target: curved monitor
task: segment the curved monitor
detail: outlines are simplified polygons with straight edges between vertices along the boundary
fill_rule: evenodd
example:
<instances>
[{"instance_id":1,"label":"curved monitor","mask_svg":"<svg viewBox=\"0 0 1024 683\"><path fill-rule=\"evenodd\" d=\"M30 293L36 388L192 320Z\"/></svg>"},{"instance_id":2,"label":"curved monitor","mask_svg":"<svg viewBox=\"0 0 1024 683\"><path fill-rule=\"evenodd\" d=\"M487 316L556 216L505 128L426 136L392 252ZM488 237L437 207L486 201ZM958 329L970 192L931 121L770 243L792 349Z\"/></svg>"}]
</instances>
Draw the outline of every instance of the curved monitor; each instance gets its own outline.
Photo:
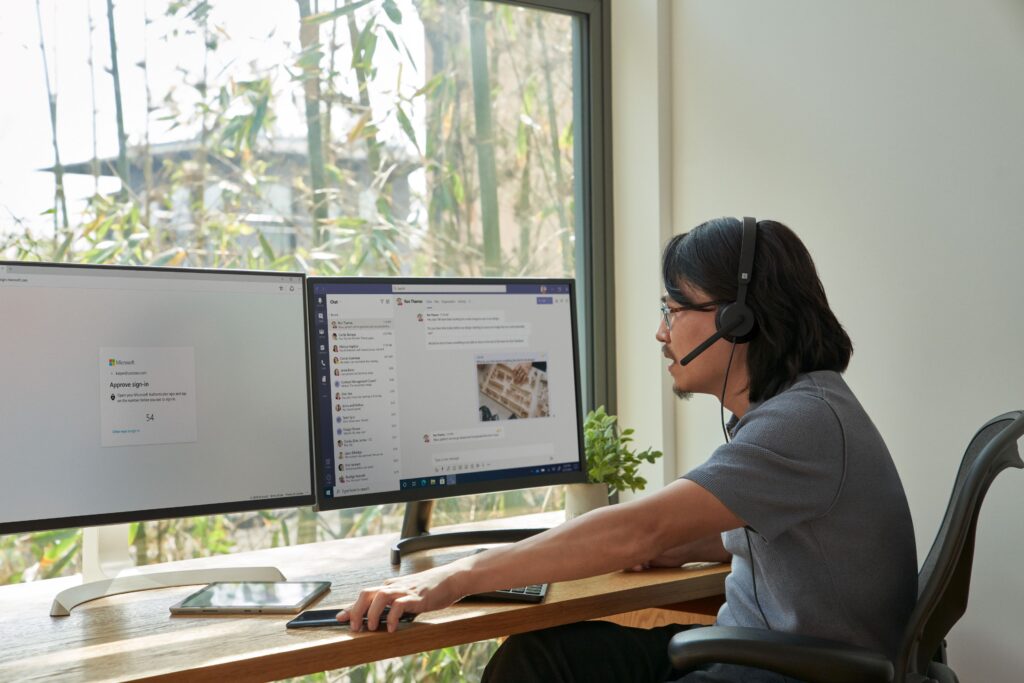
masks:
<instances>
[{"instance_id":1,"label":"curved monitor","mask_svg":"<svg viewBox=\"0 0 1024 683\"><path fill-rule=\"evenodd\" d=\"M0 464L0 533L4 533L314 504L310 429L304 275L297 274L0 262Z\"/></svg>"},{"instance_id":2,"label":"curved monitor","mask_svg":"<svg viewBox=\"0 0 1024 683\"><path fill-rule=\"evenodd\" d=\"M312 278L307 278L313 377L315 450L318 506L330 509L585 481L574 281L567 279Z\"/></svg>"}]
</instances>

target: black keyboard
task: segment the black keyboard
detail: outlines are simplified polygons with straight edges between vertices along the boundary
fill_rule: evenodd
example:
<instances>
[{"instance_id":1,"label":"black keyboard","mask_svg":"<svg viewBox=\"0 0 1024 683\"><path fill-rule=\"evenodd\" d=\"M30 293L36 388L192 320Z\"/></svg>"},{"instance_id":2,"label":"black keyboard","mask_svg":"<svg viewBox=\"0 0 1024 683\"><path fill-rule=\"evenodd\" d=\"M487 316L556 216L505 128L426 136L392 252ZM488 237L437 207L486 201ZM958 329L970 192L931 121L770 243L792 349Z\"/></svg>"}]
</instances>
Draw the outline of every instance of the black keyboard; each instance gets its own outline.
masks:
<instances>
[{"instance_id":1,"label":"black keyboard","mask_svg":"<svg viewBox=\"0 0 1024 683\"><path fill-rule=\"evenodd\" d=\"M549 588L547 582L520 587L493 591L469 595L462 599L466 601L497 601L506 602L539 603L543 601Z\"/></svg>"}]
</instances>

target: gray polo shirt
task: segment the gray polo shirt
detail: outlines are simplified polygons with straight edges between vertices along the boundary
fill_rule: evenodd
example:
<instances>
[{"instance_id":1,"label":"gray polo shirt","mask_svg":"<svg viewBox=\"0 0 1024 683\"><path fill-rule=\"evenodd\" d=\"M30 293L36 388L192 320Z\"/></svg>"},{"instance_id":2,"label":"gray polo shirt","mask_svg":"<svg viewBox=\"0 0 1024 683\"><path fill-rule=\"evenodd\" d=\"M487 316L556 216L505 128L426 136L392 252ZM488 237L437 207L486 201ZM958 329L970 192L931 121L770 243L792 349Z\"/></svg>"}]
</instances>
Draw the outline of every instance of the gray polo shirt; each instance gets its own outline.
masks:
<instances>
[{"instance_id":1,"label":"gray polo shirt","mask_svg":"<svg viewBox=\"0 0 1024 683\"><path fill-rule=\"evenodd\" d=\"M750 549L743 528L723 533L723 545L733 556L731 573L726 580L726 600L717 617L720 625L765 628L765 617L772 630L833 639L894 655L917 596L917 562L913 526L903 487L883 439L841 376L832 370L803 374L783 392L749 408L742 418L729 421L732 441L717 448L706 462L684 476L705 488L748 525ZM751 573L756 570L757 602Z\"/></svg>"}]
</instances>

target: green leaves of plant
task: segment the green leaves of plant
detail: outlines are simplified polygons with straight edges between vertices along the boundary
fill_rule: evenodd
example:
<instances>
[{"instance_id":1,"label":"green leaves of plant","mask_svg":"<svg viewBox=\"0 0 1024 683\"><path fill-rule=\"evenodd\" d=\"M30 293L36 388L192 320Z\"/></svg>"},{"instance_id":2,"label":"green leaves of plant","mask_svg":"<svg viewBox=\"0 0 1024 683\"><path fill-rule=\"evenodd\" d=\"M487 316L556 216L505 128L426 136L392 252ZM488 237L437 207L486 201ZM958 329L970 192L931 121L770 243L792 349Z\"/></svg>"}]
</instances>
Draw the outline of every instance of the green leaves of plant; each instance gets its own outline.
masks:
<instances>
[{"instance_id":1,"label":"green leaves of plant","mask_svg":"<svg viewBox=\"0 0 1024 683\"><path fill-rule=\"evenodd\" d=\"M334 20L345 16L364 6L369 4L374 0L358 0L358 1L350 3L331 11L319 13L305 18L303 21L309 24L320 24Z\"/></svg>"},{"instance_id":2,"label":"green leaves of plant","mask_svg":"<svg viewBox=\"0 0 1024 683\"><path fill-rule=\"evenodd\" d=\"M384 0L382 7L389 19L396 24L401 24L402 20L402 15L396 4L395 0Z\"/></svg>"},{"instance_id":3,"label":"green leaves of plant","mask_svg":"<svg viewBox=\"0 0 1024 683\"><path fill-rule=\"evenodd\" d=\"M637 452L628 446L633 440L634 429L625 429L618 433L617 416L607 414L603 405L587 414L584 425L584 441L589 480L596 483L606 483L611 491L635 491L643 489L647 483L645 479L637 474L639 466L642 462L653 463L664 454L649 448L641 452Z\"/></svg>"}]
</instances>

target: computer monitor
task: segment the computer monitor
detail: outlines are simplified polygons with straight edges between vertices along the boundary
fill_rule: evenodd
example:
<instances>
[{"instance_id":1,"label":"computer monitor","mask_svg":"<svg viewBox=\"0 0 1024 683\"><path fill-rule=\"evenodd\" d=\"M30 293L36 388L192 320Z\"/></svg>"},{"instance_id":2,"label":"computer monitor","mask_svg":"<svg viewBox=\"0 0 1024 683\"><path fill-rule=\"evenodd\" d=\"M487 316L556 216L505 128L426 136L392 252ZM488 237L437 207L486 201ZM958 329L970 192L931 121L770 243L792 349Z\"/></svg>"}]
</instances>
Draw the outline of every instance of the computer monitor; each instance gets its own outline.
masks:
<instances>
[{"instance_id":1,"label":"computer monitor","mask_svg":"<svg viewBox=\"0 0 1024 683\"><path fill-rule=\"evenodd\" d=\"M0 262L0 464L0 534L314 504L304 276L300 274Z\"/></svg>"},{"instance_id":2,"label":"computer monitor","mask_svg":"<svg viewBox=\"0 0 1024 683\"><path fill-rule=\"evenodd\" d=\"M574 281L567 279L312 278L308 278L311 355L314 365L314 433L318 504L321 510L443 497L585 481ZM443 544L435 535L431 540L406 543L405 551Z\"/></svg>"}]
</instances>

